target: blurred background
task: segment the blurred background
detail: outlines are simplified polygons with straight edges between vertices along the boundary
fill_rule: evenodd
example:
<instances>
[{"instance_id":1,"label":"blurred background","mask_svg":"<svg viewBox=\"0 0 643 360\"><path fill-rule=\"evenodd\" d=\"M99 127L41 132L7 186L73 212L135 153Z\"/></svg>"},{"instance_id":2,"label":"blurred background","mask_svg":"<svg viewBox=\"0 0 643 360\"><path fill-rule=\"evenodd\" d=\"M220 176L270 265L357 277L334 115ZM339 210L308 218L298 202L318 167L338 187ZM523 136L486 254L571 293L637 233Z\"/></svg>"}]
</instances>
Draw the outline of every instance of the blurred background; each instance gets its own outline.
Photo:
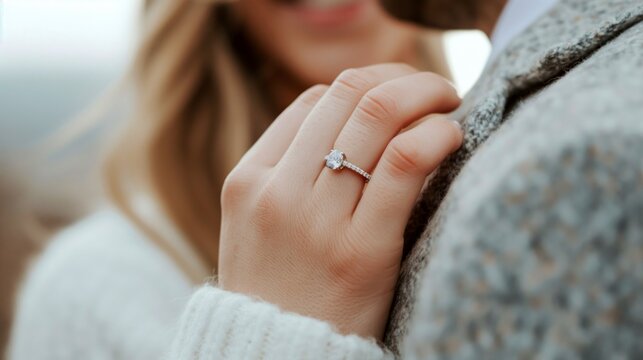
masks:
<instances>
[{"instance_id":1,"label":"blurred background","mask_svg":"<svg viewBox=\"0 0 643 360\"><path fill-rule=\"evenodd\" d=\"M77 163L47 168L34 168L31 150L63 125L82 112L111 85L116 82L125 70L137 40L137 25L141 4L136 0L0 0L0 200L2 204L0 208L0 354L7 336L12 303L12 294L29 254L35 253L52 231L72 220L84 211L75 204L74 197L84 194L78 187L92 183L97 152L91 132L86 139L75 140L73 151L85 155ZM487 39L478 32L452 32L445 35L446 54L457 87L463 96L469 90L484 67L490 49ZM64 182L70 175L78 180L72 188L66 188ZM28 195L23 191L28 182L30 186ZM9 242L1 239L16 239Z\"/></svg>"}]
</instances>

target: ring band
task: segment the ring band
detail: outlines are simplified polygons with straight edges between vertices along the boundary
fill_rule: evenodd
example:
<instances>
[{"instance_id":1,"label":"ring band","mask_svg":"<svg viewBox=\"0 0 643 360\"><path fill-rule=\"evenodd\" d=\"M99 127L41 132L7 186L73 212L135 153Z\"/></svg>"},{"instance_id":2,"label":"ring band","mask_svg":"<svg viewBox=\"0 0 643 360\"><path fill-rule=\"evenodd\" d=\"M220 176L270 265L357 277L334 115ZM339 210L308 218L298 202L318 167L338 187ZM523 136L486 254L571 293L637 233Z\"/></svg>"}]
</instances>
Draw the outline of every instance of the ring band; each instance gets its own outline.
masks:
<instances>
[{"instance_id":1,"label":"ring band","mask_svg":"<svg viewBox=\"0 0 643 360\"><path fill-rule=\"evenodd\" d=\"M359 167L353 164L346 160L346 155L342 152L336 149L332 149L328 155L324 158L326 167L332 170L341 170L345 168L351 170L364 178L366 182L370 181L371 175Z\"/></svg>"}]
</instances>

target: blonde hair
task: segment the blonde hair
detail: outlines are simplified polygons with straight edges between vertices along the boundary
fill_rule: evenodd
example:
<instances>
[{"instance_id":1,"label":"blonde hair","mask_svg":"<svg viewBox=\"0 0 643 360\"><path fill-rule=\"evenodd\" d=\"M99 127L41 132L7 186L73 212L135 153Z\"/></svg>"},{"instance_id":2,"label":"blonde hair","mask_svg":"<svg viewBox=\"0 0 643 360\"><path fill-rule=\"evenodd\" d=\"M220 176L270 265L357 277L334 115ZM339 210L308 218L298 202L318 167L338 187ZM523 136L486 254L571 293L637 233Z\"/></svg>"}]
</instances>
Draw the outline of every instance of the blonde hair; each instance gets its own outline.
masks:
<instances>
[{"instance_id":1,"label":"blonde hair","mask_svg":"<svg viewBox=\"0 0 643 360\"><path fill-rule=\"evenodd\" d=\"M258 127L249 111L251 101L241 71L234 60L225 34L218 23L220 4L214 1L171 0L147 3L144 35L133 65L131 75L136 95L133 118L127 125L106 161L105 173L108 194L121 210L149 235L153 237L184 270L191 268L185 259L177 258L176 254L148 222L144 221L132 202L140 192L148 193L187 239L208 266L215 267L217 260L220 211L219 194L224 178L251 144L253 129Z\"/></svg>"},{"instance_id":2,"label":"blonde hair","mask_svg":"<svg viewBox=\"0 0 643 360\"><path fill-rule=\"evenodd\" d=\"M108 194L114 203L139 227L152 238L196 281L201 276L185 257L180 256L159 231L136 210L135 199L141 193L148 194L167 216L210 269L217 267L220 212L220 191L225 177L256 138L267 126L265 110L261 115L262 107L251 80L244 72L232 49L231 37L224 21L224 1L171 0L159 1L146 1L144 34L131 71L130 80L134 83L136 96L132 120L127 125L107 159L105 166L105 175ZM445 74L447 68L434 61Z\"/></svg>"}]
</instances>

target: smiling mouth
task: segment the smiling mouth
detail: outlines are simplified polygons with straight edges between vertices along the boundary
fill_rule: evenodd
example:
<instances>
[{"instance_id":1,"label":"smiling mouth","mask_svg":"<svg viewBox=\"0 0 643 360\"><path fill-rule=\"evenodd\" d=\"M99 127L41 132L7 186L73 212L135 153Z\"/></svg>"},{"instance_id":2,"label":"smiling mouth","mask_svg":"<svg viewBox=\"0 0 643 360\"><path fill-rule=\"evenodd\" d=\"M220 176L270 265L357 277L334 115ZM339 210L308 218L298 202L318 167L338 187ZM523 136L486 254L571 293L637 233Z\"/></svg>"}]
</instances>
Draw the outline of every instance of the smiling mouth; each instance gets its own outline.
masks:
<instances>
[{"instance_id":1,"label":"smiling mouth","mask_svg":"<svg viewBox=\"0 0 643 360\"><path fill-rule=\"evenodd\" d=\"M334 8L343 7L354 4L357 0L276 0L277 2L285 4L292 5L300 7L312 8L322 10L330 9Z\"/></svg>"},{"instance_id":2,"label":"smiling mouth","mask_svg":"<svg viewBox=\"0 0 643 360\"><path fill-rule=\"evenodd\" d=\"M335 32L346 27L355 24L359 24L360 19L364 18L369 0L273 0L279 3L302 24L311 29L323 31L331 31Z\"/></svg>"}]
</instances>

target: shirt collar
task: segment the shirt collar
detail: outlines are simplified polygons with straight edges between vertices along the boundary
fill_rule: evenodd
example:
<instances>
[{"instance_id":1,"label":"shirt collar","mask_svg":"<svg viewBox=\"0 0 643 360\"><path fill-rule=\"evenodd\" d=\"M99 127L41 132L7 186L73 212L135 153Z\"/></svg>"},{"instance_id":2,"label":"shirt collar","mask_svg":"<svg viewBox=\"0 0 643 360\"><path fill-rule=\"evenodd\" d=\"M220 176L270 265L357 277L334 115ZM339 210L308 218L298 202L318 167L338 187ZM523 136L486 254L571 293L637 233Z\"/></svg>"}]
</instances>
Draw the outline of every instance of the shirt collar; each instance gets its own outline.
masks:
<instances>
[{"instance_id":1,"label":"shirt collar","mask_svg":"<svg viewBox=\"0 0 643 360\"><path fill-rule=\"evenodd\" d=\"M543 15L556 4L559 0L509 0L502 13L491 36L492 50L490 61L495 59L506 47L514 38L525 30L539 18Z\"/></svg>"}]
</instances>

